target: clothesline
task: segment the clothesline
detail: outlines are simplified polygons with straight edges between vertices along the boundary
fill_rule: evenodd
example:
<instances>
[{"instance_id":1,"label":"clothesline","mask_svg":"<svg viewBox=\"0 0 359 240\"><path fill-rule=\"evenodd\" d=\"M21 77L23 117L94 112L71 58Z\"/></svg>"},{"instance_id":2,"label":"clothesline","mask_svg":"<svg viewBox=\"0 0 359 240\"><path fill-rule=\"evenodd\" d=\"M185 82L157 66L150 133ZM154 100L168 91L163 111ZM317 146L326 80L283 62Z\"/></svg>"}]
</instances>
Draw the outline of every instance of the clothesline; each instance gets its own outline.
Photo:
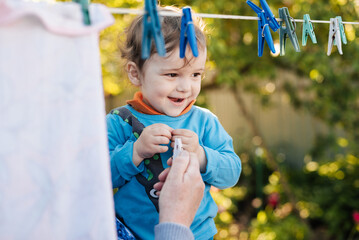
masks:
<instances>
[{"instance_id":1,"label":"clothesline","mask_svg":"<svg viewBox=\"0 0 359 240\"><path fill-rule=\"evenodd\" d=\"M232 15L218 14L199 13L195 13L192 15L197 16L202 18L206 18L227 19L235 19L246 20L259 20L259 17L249 16ZM113 14L131 14L136 15L145 14L144 10L133 9L125 8L110 8L110 12ZM182 16L182 14L168 11L160 11L158 12L160 16ZM330 21L320 20L311 20L312 23L330 23ZM341 23L346 24L359 25L359 22L352 22L344 21ZM294 22L303 22L303 19L293 19ZM276 17L277 21L282 21L282 19L281 18L277 18Z\"/></svg>"}]
</instances>

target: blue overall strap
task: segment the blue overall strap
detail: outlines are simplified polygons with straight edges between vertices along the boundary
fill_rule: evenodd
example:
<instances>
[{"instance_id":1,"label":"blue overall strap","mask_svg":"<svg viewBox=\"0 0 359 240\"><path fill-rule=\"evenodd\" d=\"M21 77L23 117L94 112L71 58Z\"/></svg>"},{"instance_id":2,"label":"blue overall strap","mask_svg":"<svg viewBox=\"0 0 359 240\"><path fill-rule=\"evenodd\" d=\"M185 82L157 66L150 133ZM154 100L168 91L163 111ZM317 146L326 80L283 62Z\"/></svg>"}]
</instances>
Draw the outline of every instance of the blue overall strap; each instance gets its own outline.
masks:
<instances>
[{"instance_id":1,"label":"blue overall strap","mask_svg":"<svg viewBox=\"0 0 359 240\"><path fill-rule=\"evenodd\" d=\"M146 171L149 177L144 177L141 173L136 175L136 178L139 183L144 186L147 194L149 198L156 208L157 212L159 211L158 202L158 196L154 193L157 193L153 187L154 184L158 182L158 175L164 170L161 159L160 154L156 153L153 157L144 159L144 163L146 167ZM138 139L142 132L145 127L127 108L123 107L119 107L111 111L110 114L115 114L119 116L132 127L132 132L137 139Z\"/></svg>"}]
</instances>

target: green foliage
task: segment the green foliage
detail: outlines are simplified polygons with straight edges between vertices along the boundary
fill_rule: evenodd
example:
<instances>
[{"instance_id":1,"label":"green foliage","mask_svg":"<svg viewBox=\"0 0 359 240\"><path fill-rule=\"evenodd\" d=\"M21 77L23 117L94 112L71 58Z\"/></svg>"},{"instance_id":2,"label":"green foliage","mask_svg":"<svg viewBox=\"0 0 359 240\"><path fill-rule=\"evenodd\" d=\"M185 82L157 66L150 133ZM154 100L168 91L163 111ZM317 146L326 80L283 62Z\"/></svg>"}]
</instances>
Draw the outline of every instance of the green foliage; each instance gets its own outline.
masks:
<instances>
[{"instance_id":1,"label":"green foliage","mask_svg":"<svg viewBox=\"0 0 359 240\"><path fill-rule=\"evenodd\" d=\"M257 218L252 221L252 229L249 239L253 240L260 239L273 240L277 240L298 239L296 240L308 239L309 235L309 230L307 226L299 220L296 216L290 215L284 217L272 211L272 208L267 210L258 212Z\"/></svg>"},{"instance_id":2,"label":"green foliage","mask_svg":"<svg viewBox=\"0 0 359 240\"><path fill-rule=\"evenodd\" d=\"M328 227L329 232L338 239L346 239L354 226L354 222L352 218L353 213L359 209L359 158L349 154L345 154L337 153L333 159L328 159L324 157L319 159L310 159L309 156L304 170L305 182L292 181L296 188L301 190L298 193L304 201L314 202L321 209L319 214L312 214L313 211L318 211L318 209L309 210L309 217L318 224L322 224ZM338 144L345 144L345 139L339 139Z\"/></svg>"},{"instance_id":3,"label":"green foliage","mask_svg":"<svg viewBox=\"0 0 359 240\"><path fill-rule=\"evenodd\" d=\"M309 155L305 156L305 164L303 169L292 169L282 164L281 169L288 178L290 186L297 199L296 206L292 205L284 191L280 181L281 175L276 171L272 171L264 165L264 169L262 173L257 172L255 161L258 157L254 155L240 154L243 165L243 174L237 187L221 191L214 189L212 194L219 208L219 213L215 220L219 232L214 239L318 239L325 240L334 239L338 240L345 239L359 239L359 228L353 219L353 214L359 210L359 158L349 153L343 153L343 149L349 142L343 138L338 138L334 143L338 148L334 146L330 149L336 149L333 158L328 158L325 154L315 158ZM262 190L264 197L255 190L258 174L262 174L263 181L265 185ZM275 206L269 198L274 194L278 194L279 197ZM261 161L265 162L265 155ZM294 213L296 208L298 214ZM254 152L247 149L247 152Z\"/></svg>"}]
</instances>

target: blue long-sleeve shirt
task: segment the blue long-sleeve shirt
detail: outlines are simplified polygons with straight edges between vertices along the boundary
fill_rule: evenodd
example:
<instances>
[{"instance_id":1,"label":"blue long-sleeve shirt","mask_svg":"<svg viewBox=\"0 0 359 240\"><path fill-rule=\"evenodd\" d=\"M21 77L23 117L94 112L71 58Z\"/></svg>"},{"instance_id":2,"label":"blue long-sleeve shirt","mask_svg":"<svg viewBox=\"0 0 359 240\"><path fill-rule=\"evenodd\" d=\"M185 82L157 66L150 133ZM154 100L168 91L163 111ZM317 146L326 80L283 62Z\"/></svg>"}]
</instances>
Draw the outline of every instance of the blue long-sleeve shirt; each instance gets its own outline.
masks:
<instances>
[{"instance_id":1,"label":"blue long-sleeve shirt","mask_svg":"<svg viewBox=\"0 0 359 240\"><path fill-rule=\"evenodd\" d=\"M208 239L214 236L217 231L213 220L218 210L216 205L209 192L211 185L221 189L230 187L236 184L240 175L241 169L241 163L239 157L234 153L232 139L224 129L215 115L208 110L195 106L187 113L177 117L172 117L164 115L151 115L143 114L138 112L127 104L125 107L146 127L156 123L162 123L167 125L174 129L186 129L191 130L197 134L199 139L199 143L204 149L207 160L206 172L202 173L202 177L205 184L204 196L191 226L191 229L196 239ZM132 132L132 127L119 116L114 114L108 114L107 117L109 148L110 152L112 180L113 188L119 188L118 192L114 195L116 213L139 239L154 239L154 227L158 222L158 214L155 207L147 196L143 186L137 181L135 176L140 173L145 173L146 171L143 161L137 168L133 163L132 159L133 149L133 145L136 139ZM172 156L174 150L169 146L169 150L161 155L162 163L164 168L168 167L166 160Z\"/></svg>"}]
</instances>

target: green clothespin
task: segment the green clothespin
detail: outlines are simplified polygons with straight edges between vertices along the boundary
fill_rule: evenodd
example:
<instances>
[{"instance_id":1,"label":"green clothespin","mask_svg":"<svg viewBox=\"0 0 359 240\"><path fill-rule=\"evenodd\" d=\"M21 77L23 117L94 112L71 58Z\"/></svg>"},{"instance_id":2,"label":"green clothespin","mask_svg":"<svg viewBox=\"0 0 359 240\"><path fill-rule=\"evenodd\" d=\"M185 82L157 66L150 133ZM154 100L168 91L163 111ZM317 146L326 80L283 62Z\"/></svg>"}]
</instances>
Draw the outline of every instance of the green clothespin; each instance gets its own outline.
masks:
<instances>
[{"instance_id":1,"label":"green clothespin","mask_svg":"<svg viewBox=\"0 0 359 240\"><path fill-rule=\"evenodd\" d=\"M81 9L83 14L83 21L85 25L89 25L91 24L89 12L89 0L72 0L72 1L80 4L81 5Z\"/></svg>"},{"instance_id":2,"label":"green clothespin","mask_svg":"<svg viewBox=\"0 0 359 240\"><path fill-rule=\"evenodd\" d=\"M340 33L342 43L345 44L347 44L347 40L346 38L344 26L342 21L342 17L341 16L337 16L336 19L338 19L338 25ZM336 43L334 40L334 45L336 45Z\"/></svg>"},{"instance_id":3,"label":"green clothespin","mask_svg":"<svg viewBox=\"0 0 359 240\"><path fill-rule=\"evenodd\" d=\"M313 26L311 22L311 20L309 14L305 14L303 17L303 23L302 40L302 46L306 46L308 33L311 39L314 44L317 44L316 36L315 35Z\"/></svg>"},{"instance_id":4,"label":"green clothespin","mask_svg":"<svg viewBox=\"0 0 359 240\"><path fill-rule=\"evenodd\" d=\"M279 9L279 16L282 20L280 24L280 55L284 57L285 53L286 38L290 38L291 41L294 48L295 48L296 52L300 52L300 49L298 40L295 31L296 29L295 22L293 26L293 19L289 14L288 8L284 7ZM285 23L285 26L283 26L283 23Z\"/></svg>"}]
</instances>

